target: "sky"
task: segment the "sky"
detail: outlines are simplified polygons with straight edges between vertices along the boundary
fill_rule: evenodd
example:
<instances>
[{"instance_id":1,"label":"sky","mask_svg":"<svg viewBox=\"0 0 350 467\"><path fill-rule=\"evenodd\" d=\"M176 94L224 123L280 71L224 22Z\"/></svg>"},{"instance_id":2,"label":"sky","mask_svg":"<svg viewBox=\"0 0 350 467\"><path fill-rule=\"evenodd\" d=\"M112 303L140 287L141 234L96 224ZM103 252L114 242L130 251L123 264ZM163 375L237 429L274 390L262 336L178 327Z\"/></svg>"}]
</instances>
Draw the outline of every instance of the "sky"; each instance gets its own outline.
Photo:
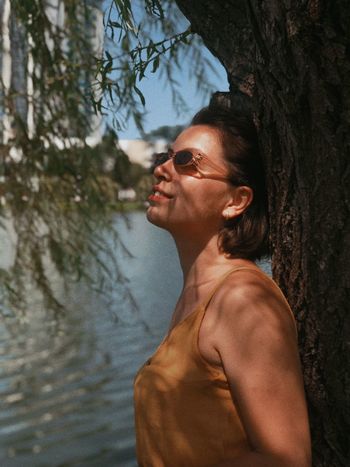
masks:
<instances>
[{"instance_id":1,"label":"sky","mask_svg":"<svg viewBox=\"0 0 350 467\"><path fill-rule=\"evenodd\" d=\"M147 114L145 120L145 129L146 133L159 127L165 125L170 125L185 124L190 121L194 114L202 107L209 103L209 97L201 95L197 92L195 80L189 80L189 70L191 63L185 62L181 68L174 70L174 78L182 84L181 93L188 105L189 111L180 115L177 115L172 102L172 97L170 88L161 81L156 73L150 73L139 83L139 87L145 97ZM219 76L208 70L208 75L210 80L213 84L213 92L218 91L228 91L228 83L225 70L219 61L205 48L205 53L215 67ZM119 139L137 139L141 137L132 120L128 121L128 128L124 131L118 131Z\"/></svg>"},{"instance_id":2,"label":"sky","mask_svg":"<svg viewBox=\"0 0 350 467\"><path fill-rule=\"evenodd\" d=\"M181 68L174 67L173 75L174 79L181 83L181 93L187 104L189 111L178 115L172 102L172 96L170 87L160 79L159 70L154 73L149 72L137 85L145 97L146 103L145 107L146 115L144 122L144 128L146 133L165 125L171 126L181 124L187 124L198 110L209 103L209 96L204 96L198 92L195 80L189 79L192 64L190 60L186 60L181 63ZM219 61L203 46L203 52L206 58L210 60L216 71L216 75L208 68L208 77L213 86L212 92L228 90L228 83L225 70ZM126 130L117 130L119 139L135 139L142 138L132 119L127 122ZM180 29L183 30L187 27L188 21L183 16L179 10L177 16ZM109 4L110 0L104 0L105 7ZM107 121L110 125L112 118L107 118ZM136 16L138 16L138 12L136 7Z\"/></svg>"}]
</instances>

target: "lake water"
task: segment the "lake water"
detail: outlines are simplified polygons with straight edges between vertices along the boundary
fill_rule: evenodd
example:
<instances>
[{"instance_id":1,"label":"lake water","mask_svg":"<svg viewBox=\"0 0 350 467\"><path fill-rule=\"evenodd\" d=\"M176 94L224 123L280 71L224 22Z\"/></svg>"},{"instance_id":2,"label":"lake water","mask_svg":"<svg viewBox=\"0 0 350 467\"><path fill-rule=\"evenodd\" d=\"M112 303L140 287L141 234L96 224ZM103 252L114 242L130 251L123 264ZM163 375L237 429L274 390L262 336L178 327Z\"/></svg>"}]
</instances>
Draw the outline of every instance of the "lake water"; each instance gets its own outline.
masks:
<instances>
[{"instance_id":1,"label":"lake water","mask_svg":"<svg viewBox=\"0 0 350 467\"><path fill-rule=\"evenodd\" d=\"M110 284L111 292L106 296L98 295L83 285L75 286L68 297L62 288L60 298L68 304L69 312L65 315L54 319L33 302L27 313L27 319L21 323L8 321L0 326L0 463L1 467L116 466L127 467L136 466L134 440L132 384L136 371L157 346L166 331L171 313L181 288L181 274L176 251L171 236L147 223L143 212L129 214L130 230L120 215L114 217L122 239L133 255L132 259L119 249L110 253L117 255L121 270L128 279L128 287L132 295L118 283Z\"/></svg>"}]
</instances>

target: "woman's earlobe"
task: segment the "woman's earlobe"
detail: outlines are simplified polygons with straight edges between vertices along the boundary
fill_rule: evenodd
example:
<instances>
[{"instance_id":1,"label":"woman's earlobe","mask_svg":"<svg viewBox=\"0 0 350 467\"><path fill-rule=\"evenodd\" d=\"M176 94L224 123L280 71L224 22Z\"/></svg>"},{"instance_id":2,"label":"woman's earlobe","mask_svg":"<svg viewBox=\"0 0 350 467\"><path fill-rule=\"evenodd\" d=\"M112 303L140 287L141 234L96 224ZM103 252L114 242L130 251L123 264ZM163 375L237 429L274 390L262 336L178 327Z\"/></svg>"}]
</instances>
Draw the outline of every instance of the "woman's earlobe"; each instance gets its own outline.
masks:
<instances>
[{"instance_id":1,"label":"woman's earlobe","mask_svg":"<svg viewBox=\"0 0 350 467\"><path fill-rule=\"evenodd\" d=\"M229 220L231 217L230 211L229 210L225 210L224 212L223 210L223 217L226 219L224 220Z\"/></svg>"}]
</instances>

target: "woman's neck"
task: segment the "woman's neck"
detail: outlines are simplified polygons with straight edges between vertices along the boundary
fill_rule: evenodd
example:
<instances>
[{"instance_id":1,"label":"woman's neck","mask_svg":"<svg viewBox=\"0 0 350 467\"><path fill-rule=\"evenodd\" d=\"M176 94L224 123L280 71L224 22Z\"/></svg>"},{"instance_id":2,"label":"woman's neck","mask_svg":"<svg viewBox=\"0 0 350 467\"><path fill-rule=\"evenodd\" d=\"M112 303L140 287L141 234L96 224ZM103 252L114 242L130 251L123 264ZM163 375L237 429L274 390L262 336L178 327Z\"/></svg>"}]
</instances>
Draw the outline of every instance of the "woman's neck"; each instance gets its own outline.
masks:
<instances>
[{"instance_id":1,"label":"woman's neck","mask_svg":"<svg viewBox=\"0 0 350 467\"><path fill-rule=\"evenodd\" d=\"M218 236L216 235L201 241L199 238L197 242L187 240L189 238L175 238L175 242L177 247L178 252L183 275L184 288L199 285L213 280L230 268L237 266L252 264L252 262L244 259L233 259L220 252L218 246Z\"/></svg>"}]
</instances>

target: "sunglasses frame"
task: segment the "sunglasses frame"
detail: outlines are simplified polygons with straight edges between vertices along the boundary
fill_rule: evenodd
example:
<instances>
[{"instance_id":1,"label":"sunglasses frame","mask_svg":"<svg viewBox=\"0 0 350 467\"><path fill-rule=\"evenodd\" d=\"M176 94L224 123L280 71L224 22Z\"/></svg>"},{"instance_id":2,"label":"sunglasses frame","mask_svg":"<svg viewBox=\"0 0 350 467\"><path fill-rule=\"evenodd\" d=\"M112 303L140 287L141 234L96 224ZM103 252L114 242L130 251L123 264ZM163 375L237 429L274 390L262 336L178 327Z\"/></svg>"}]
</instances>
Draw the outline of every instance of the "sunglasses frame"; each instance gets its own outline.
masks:
<instances>
[{"instance_id":1,"label":"sunglasses frame","mask_svg":"<svg viewBox=\"0 0 350 467\"><path fill-rule=\"evenodd\" d=\"M211 161L211 159L203 153L194 148L185 148L175 152L170 147L167 152L156 154L156 156L165 155L168 157L164 161L158 164L154 162L153 170L157 167L163 164L168 160L172 159L174 166L179 168L191 166L195 166L196 169L200 175L204 178L212 178L222 180L230 180L225 169ZM175 160L177 154L182 152L189 152L192 156L191 160L184 164L177 164ZM216 170L217 174L211 174L201 169L199 165L202 160L209 166L215 170Z\"/></svg>"}]
</instances>

